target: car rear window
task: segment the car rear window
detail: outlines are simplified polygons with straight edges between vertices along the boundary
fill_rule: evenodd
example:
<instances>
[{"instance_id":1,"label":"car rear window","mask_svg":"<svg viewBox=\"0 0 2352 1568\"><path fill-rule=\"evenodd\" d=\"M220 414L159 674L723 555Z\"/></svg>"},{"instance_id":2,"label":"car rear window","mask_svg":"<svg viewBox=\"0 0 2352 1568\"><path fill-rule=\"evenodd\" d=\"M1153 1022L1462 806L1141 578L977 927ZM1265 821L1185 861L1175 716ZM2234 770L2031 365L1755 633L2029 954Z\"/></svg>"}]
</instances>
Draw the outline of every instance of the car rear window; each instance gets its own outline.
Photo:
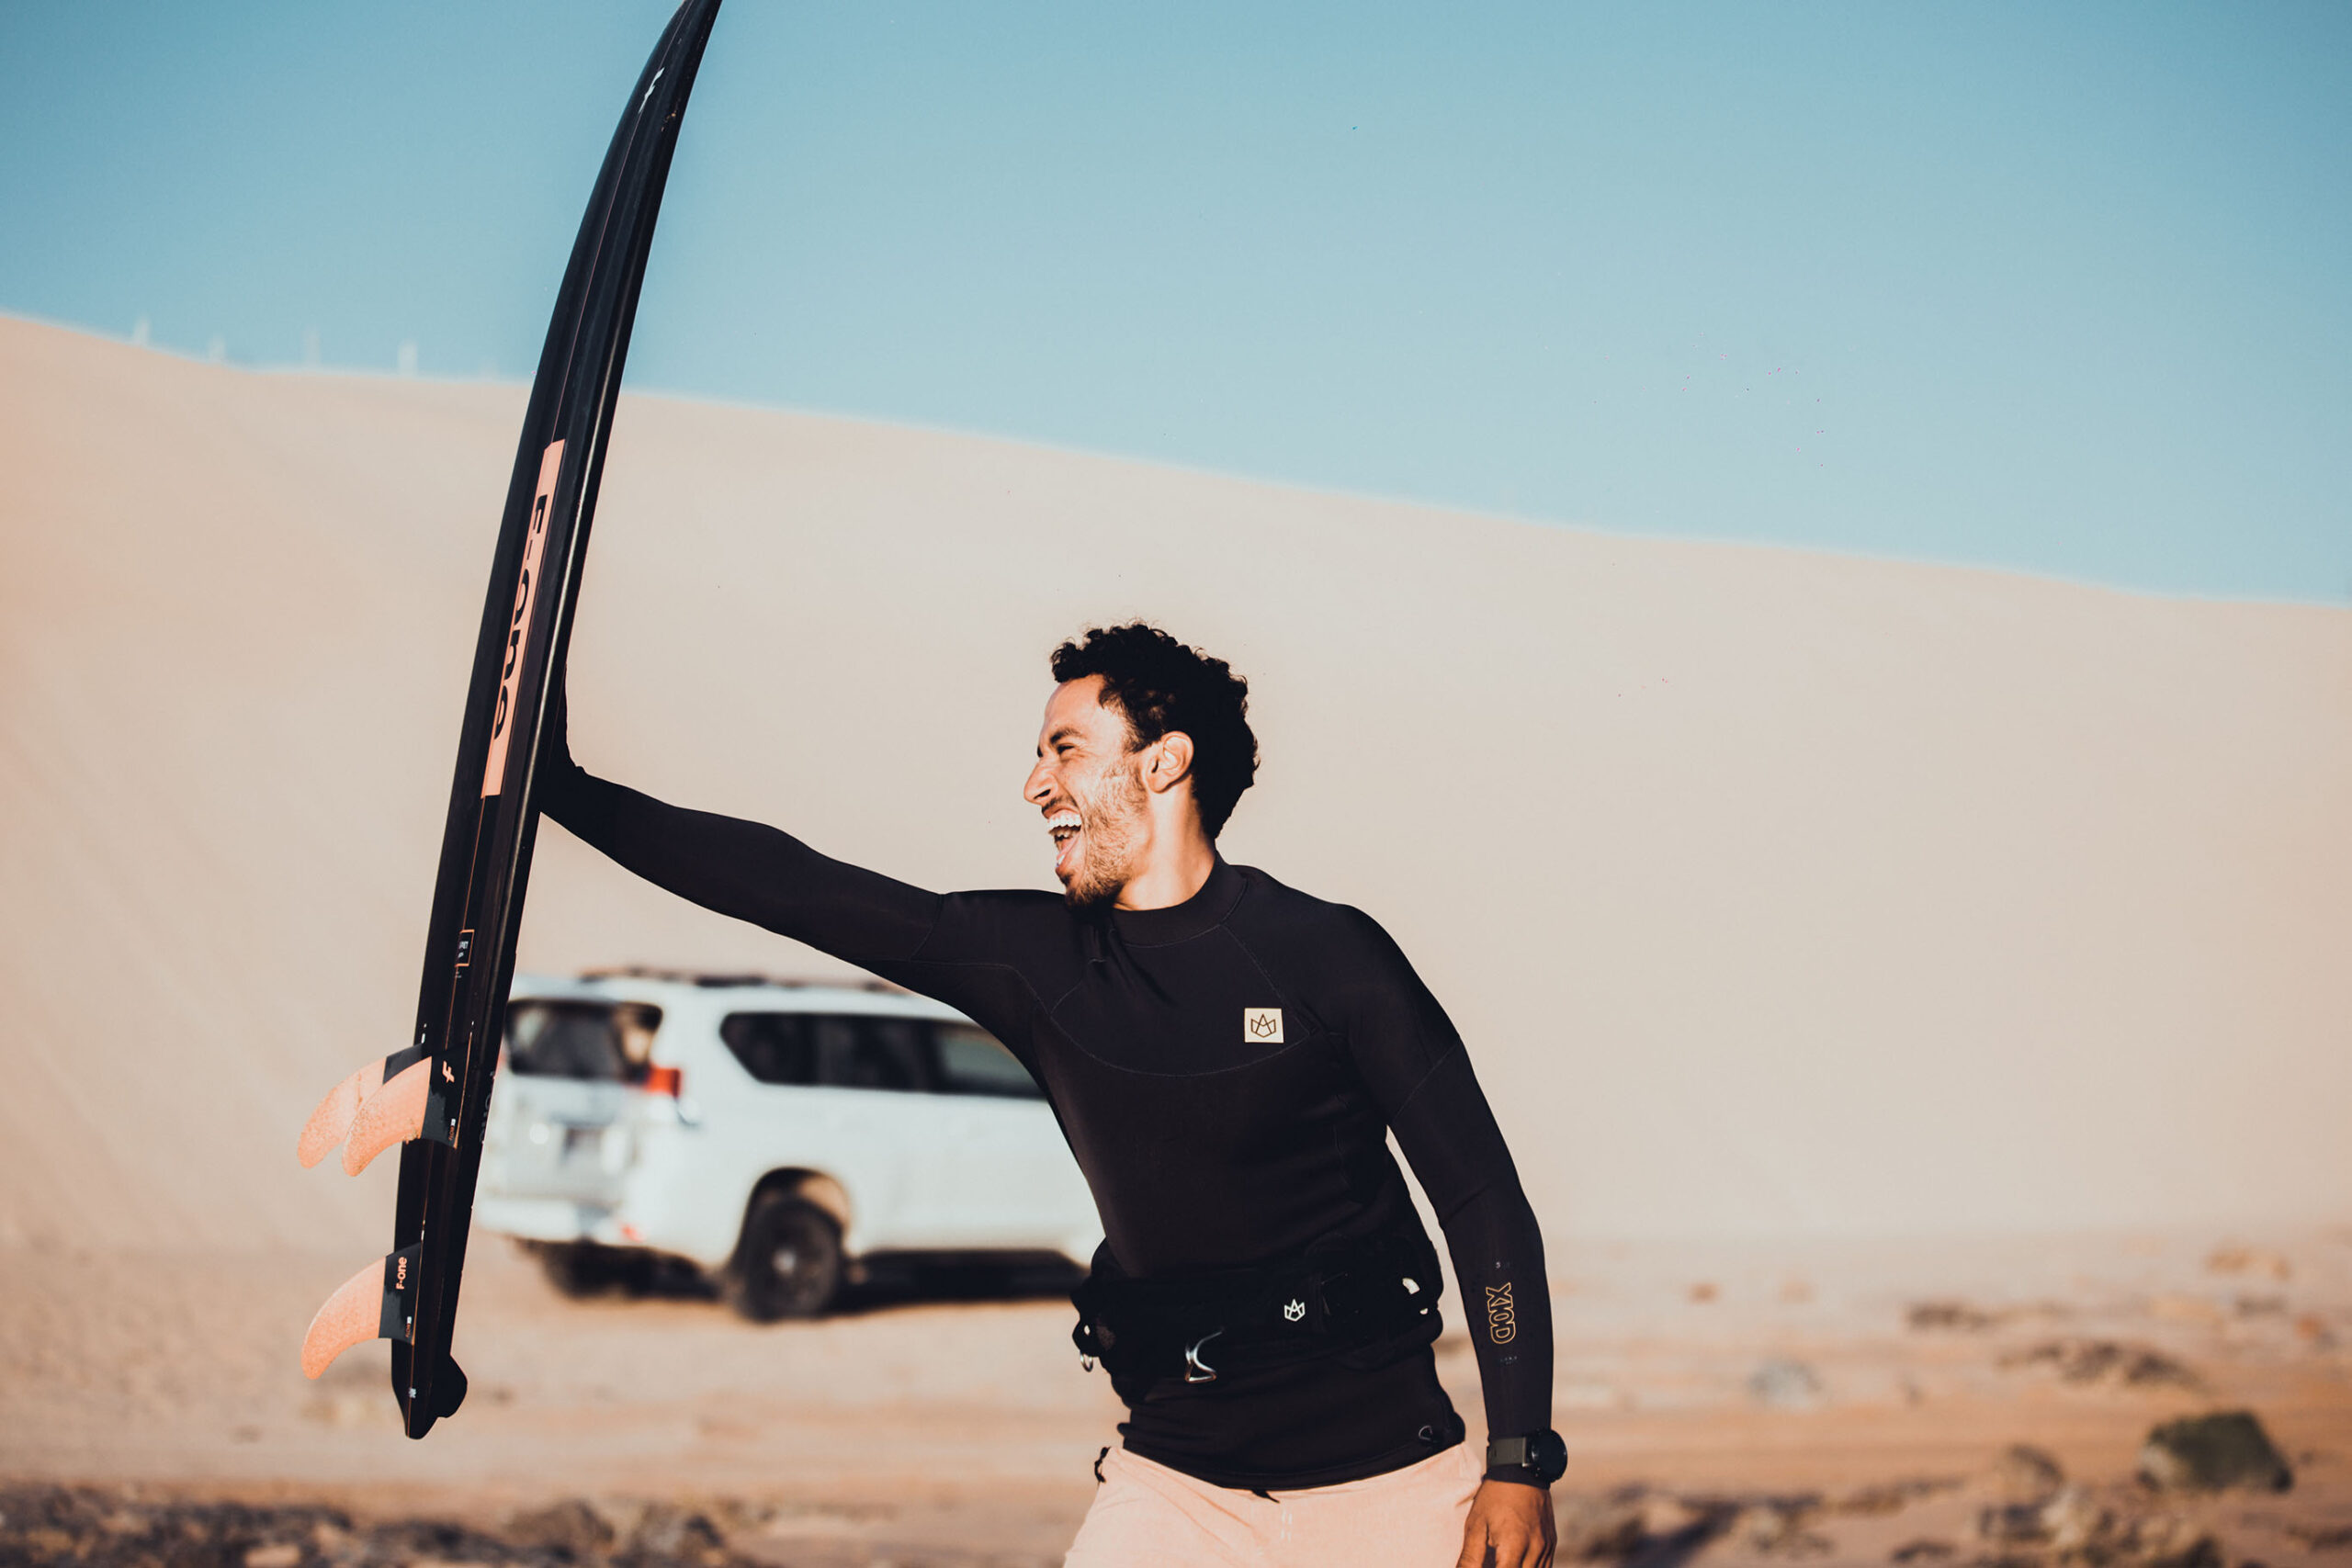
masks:
<instances>
[{"instance_id":1,"label":"car rear window","mask_svg":"<svg viewBox=\"0 0 2352 1568\"><path fill-rule=\"evenodd\" d=\"M646 1077L653 1038L660 1026L662 1010L644 1003L519 1000L509 1005L506 1020L506 1053L509 1068L520 1075L636 1084Z\"/></svg>"},{"instance_id":2,"label":"car rear window","mask_svg":"<svg viewBox=\"0 0 2352 1568\"><path fill-rule=\"evenodd\" d=\"M1042 1098L1025 1071L991 1036L973 1026L888 1016L746 1012L729 1015L721 1023L721 1038L752 1077L763 1084Z\"/></svg>"}]
</instances>

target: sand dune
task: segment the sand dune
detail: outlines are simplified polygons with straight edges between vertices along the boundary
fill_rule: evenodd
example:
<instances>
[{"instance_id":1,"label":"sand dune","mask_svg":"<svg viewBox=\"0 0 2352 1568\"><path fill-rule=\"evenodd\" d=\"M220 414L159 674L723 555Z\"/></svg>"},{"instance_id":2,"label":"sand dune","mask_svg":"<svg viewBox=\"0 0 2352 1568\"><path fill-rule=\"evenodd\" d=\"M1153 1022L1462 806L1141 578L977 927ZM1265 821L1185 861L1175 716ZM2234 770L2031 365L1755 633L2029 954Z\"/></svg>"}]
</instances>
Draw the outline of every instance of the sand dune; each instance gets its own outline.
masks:
<instances>
[{"instance_id":1,"label":"sand dune","mask_svg":"<svg viewBox=\"0 0 2352 1568\"><path fill-rule=\"evenodd\" d=\"M1254 680L1267 766L1226 837L1230 856L1371 910L1395 931L1464 1029L1553 1235L1920 1233L2326 1218L2352 1207L2341 1128L2352 1079L2352 612L2164 600L1987 572L1741 547L1627 539L844 420L630 397L619 419L574 649L575 744L590 767L673 798L776 821L826 849L933 886L1049 886L1046 840L1017 796L1051 644L1089 619L1147 614L1226 654ZM465 669L522 390L208 367L22 321L0 321L0 913L1 1242L372 1249L389 1213L390 1161L356 1182L293 1162L302 1118L329 1084L405 1037ZM823 959L667 900L552 829L543 837L523 958L542 969L631 960L820 972Z\"/></svg>"}]
</instances>

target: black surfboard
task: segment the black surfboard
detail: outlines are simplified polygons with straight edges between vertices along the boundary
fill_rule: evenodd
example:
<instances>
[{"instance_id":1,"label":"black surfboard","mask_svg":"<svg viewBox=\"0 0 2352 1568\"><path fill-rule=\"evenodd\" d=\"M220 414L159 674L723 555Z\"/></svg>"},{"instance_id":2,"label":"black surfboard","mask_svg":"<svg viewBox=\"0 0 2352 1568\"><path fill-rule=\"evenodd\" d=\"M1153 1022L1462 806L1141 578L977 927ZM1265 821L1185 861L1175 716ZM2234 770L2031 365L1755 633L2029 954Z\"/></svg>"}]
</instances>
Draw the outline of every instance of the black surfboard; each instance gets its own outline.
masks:
<instances>
[{"instance_id":1,"label":"black surfboard","mask_svg":"<svg viewBox=\"0 0 2352 1568\"><path fill-rule=\"evenodd\" d=\"M420 1438L463 1400L467 1381L449 1354L486 1122L537 823L535 788L549 696L560 689L582 565L639 289L678 130L720 0L684 0L666 27L627 104L593 193L561 285L530 399L497 543L460 738L428 934L413 1045L385 1061L379 1083L420 1064L424 1082L423 1123L401 1150L393 1250L384 1260L377 1333L392 1340L391 1382L409 1438ZM355 1309L376 1306L372 1280L356 1278L336 1299Z\"/></svg>"}]
</instances>

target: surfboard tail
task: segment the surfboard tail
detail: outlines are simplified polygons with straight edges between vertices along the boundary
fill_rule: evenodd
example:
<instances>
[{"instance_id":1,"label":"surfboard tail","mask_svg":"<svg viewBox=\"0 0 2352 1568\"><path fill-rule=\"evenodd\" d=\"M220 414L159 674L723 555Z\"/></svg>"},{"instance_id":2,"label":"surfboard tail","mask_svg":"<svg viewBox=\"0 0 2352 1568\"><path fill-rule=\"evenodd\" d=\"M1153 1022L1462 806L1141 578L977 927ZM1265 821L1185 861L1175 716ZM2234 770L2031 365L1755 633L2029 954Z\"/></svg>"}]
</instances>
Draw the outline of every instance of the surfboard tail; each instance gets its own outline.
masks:
<instances>
[{"instance_id":1,"label":"surfboard tail","mask_svg":"<svg viewBox=\"0 0 2352 1568\"><path fill-rule=\"evenodd\" d=\"M406 1339L413 1317L413 1299L421 1265L421 1246L413 1246L364 1267L336 1290L315 1314L301 1342L300 1362L306 1378L317 1379L343 1350L373 1338Z\"/></svg>"}]
</instances>

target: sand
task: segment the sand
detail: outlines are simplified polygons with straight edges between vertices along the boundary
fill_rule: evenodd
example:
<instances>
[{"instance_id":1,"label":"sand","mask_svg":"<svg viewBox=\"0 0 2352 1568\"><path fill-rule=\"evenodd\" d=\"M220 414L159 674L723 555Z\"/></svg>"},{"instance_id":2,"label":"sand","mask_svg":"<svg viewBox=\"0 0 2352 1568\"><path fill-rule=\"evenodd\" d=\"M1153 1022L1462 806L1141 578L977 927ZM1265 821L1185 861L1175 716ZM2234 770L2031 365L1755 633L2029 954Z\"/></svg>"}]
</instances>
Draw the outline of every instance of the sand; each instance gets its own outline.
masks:
<instances>
[{"instance_id":1,"label":"sand","mask_svg":"<svg viewBox=\"0 0 2352 1568\"><path fill-rule=\"evenodd\" d=\"M2301 1262L2283 1310L2241 1316L2233 1286L2165 1320L2120 1237L2165 1236L2183 1280L2231 1234L2332 1257L2352 1193L2341 1128L2352 1094L2352 611L2164 599L1982 570L1609 535L1328 494L956 434L630 395L619 416L574 647L574 742L588 766L675 800L778 822L830 851L931 886L1048 886L1046 840L1018 798L1052 643L1091 620L1145 614L1227 656L1253 680L1266 767L1226 836L1229 856L1370 910L1396 934L1469 1038L1569 1290L1560 1399L1590 1482L1739 1492L1980 1471L2000 1443L2037 1433L2113 1484L2162 1400L2143 1390L2046 1389L1996 1357L2023 1319L1951 1343L1900 1329L1899 1302L1969 1247L1975 1292L2042 1270L2051 1300L2102 1333L2197 1333L2210 1395L2259 1399L2318 1487L2351 1448L2342 1357L2292 1325L2346 1337L2340 1263ZM468 1305L477 1404L424 1445L400 1444L365 1377L300 1384L293 1348L317 1301L383 1243L392 1161L355 1179L295 1165L296 1135L329 1085L405 1041L458 702L524 392L513 387L236 370L0 319L0 1331L8 1335L0 1476L414 1495L496 1511L529 1495L695 1490L805 1505L978 1475L932 1533L1039 1551L1083 1501L1108 1394L1063 1366L1062 1310L1048 1303L907 1303L814 1327L757 1332L702 1302L560 1303L518 1262L487 1262ZM625 961L825 975L829 960L666 899L550 829L542 839L522 959L545 971ZM1860 1248L1825 1270L1878 1304L1804 1326L1777 1298L1728 1331L1660 1280L1737 1247ZM1744 1381L1785 1341L1833 1391L1821 1409L1758 1407Z\"/></svg>"},{"instance_id":2,"label":"sand","mask_svg":"<svg viewBox=\"0 0 2352 1568\"><path fill-rule=\"evenodd\" d=\"M293 1255L120 1256L22 1248L0 1252L0 1358L10 1369L0 1430L0 1479L95 1484L105 1497L324 1505L372 1522L449 1518L492 1533L568 1498L620 1519L651 1502L704 1514L740 1554L777 1563L1056 1562L1091 1492L1091 1464L1119 1414L1104 1379L1083 1372L1068 1341L1069 1307L1048 1297L875 1292L822 1323L751 1326L708 1299L561 1299L508 1247L479 1247L457 1347L474 1385L467 1406L420 1444L401 1437L379 1345L350 1352L315 1384L296 1371L289 1350L313 1302L335 1283L342 1259ZM1561 1348L1555 1416L1573 1452L1558 1497L1565 1527L1601 1559L1875 1563L1917 1540L1946 1543L1965 1562L1999 1554L1979 1520L2002 1497L1997 1461L2007 1444L2034 1443L2120 1521L2217 1537L2226 1563L2326 1564L2306 1538L2352 1531L2352 1232L2256 1237L2249 1266L2216 1272L2214 1238L2190 1235L1956 1243L1594 1244L1569 1259L1556 1280ZM2252 1407L2298 1472L2292 1493L2162 1497L2134 1483L2136 1452L2152 1425L2187 1413ZM1458 1331L1440 1342L1441 1374L1475 1421L1476 1363Z\"/></svg>"}]
</instances>

